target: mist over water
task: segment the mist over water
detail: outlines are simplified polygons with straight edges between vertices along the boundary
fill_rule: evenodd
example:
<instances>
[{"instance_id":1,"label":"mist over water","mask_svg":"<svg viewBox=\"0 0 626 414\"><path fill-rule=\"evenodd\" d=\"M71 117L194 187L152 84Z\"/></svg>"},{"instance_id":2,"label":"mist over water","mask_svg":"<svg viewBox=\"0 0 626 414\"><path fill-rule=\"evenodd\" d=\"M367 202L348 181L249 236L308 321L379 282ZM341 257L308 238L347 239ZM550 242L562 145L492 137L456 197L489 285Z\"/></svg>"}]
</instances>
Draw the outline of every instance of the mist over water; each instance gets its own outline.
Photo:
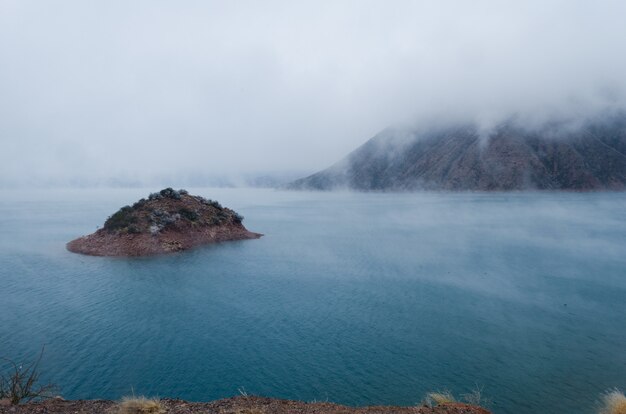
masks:
<instances>
[{"instance_id":1,"label":"mist over water","mask_svg":"<svg viewBox=\"0 0 626 414\"><path fill-rule=\"evenodd\" d=\"M486 131L514 115L531 125L555 119L584 119L606 111L626 109L626 49L625 2L616 0L530 0L504 3L495 0L418 2L412 1L349 0L338 2L299 1L225 2L186 0L182 4L149 0L92 2L61 0L53 3L28 0L2 0L0 8L0 187L156 185L165 184L217 186L221 180L238 183L251 174L296 172L294 179L327 167L383 129L407 123L419 126L435 119L446 125L458 122L476 122Z\"/></svg>"},{"instance_id":2,"label":"mist over water","mask_svg":"<svg viewBox=\"0 0 626 414\"><path fill-rule=\"evenodd\" d=\"M599 394L609 388L626 386L626 300L626 197L625 193L392 194L318 193L206 188L189 191L216 200L244 215L246 228L266 234L262 239L213 245L170 256L136 259L86 257L66 252L64 242L91 232L118 208L148 194L155 189L5 191L0 206L0 355L28 359L46 344L42 370L45 379L57 382L65 398L116 398L131 393L205 400L235 395L241 387L249 393L304 400L327 400L349 404L417 404L428 390L448 389L459 395L481 385L495 414L591 413Z\"/></svg>"}]
</instances>

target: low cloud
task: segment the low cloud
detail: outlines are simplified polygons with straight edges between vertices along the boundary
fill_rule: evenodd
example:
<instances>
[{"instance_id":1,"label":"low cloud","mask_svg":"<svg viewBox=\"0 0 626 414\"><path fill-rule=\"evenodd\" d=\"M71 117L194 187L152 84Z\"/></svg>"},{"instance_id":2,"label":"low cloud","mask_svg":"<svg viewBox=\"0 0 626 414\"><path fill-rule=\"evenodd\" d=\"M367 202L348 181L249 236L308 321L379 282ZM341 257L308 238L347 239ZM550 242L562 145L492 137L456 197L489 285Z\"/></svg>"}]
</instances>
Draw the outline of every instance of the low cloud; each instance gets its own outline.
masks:
<instances>
[{"instance_id":1,"label":"low cloud","mask_svg":"<svg viewBox=\"0 0 626 414\"><path fill-rule=\"evenodd\" d=\"M435 119L476 120L486 127L514 114L535 123L555 116L581 118L609 109L623 108L626 85L626 28L623 24L626 4L618 1L534 1L507 3L493 1L385 2L380 1L312 2L205 2L113 1L90 3L78 1L43 2L5 0L0 5L0 178L1 184L147 182L169 177L244 175L270 171L311 172L329 165L387 126Z\"/></svg>"}]
</instances>

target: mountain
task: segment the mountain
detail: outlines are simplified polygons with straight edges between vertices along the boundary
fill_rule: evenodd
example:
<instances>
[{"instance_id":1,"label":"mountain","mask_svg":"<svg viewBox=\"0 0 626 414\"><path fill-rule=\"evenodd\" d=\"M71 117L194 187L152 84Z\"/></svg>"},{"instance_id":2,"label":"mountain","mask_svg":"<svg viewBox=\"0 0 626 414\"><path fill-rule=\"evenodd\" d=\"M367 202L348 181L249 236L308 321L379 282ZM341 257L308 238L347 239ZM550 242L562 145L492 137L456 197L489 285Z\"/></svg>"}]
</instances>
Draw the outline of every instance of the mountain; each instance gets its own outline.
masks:
<instances>
[{"instance_id":1,"label":"mountain","mask_svg":"<svg viewBox=\"0 0 626 414\"><path fill-rule=\"evenodd\" d=\"M67 244L67 250L77 253L99 256L143 256L167 253L185 250L198 245L231 240L255 239L263 235L248 231L242 224L243 217L234 211L221 206L218 202L189 194L184 190L175 190L168 188L149 195L148 199L142 199L130 206L123 207L106 220L103 227L92 234L75 239Z\"/></svg>"},{"instance_id":2,"label":"mountain","mask_svg":"<svg viewBox=\"0 0 626 414\"><path fill-rule=\"evenodd\" d=\"M620 114L597 118L574 127L571 122L549 122L540 127L526 128L513 120L506 121L484 134L477 125L469 124L417 129L388 129L381 132L336 164L327 169L290 183L286 188L315 190L350 189L365 191L402 191L425 190L474 191L540 190L568 190L581 191L604 190L624 190L626 186L626 116Z\"/></svg>"}]
</instances>

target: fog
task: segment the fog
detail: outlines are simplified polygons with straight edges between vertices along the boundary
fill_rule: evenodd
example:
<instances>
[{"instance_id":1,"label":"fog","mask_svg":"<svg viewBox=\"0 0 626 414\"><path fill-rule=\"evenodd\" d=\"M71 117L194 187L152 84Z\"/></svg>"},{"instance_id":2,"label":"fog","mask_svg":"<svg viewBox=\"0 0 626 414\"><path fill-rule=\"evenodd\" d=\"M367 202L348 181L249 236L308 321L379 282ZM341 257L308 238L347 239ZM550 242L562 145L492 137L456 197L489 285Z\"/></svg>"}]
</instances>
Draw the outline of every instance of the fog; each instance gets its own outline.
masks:
<instances>
[{"instance_id":1,"label":"fog","mask_svg":"<svg viewBox=\"0 0 626 414\"><path fill-rule=\"evenodd\" d=\"M608 109L624 108L626 84L626 29L626 3L618 1L430 2L403 1L281 2L253 2L65 1L47 2L1 0L0 13L0 186L186 184L245 183L256 176L294 178L325 168L386 127L430 120L472 119L487 127L513 114L534 122L557 117L583 118Z\"/></svg>"}]
</instances>

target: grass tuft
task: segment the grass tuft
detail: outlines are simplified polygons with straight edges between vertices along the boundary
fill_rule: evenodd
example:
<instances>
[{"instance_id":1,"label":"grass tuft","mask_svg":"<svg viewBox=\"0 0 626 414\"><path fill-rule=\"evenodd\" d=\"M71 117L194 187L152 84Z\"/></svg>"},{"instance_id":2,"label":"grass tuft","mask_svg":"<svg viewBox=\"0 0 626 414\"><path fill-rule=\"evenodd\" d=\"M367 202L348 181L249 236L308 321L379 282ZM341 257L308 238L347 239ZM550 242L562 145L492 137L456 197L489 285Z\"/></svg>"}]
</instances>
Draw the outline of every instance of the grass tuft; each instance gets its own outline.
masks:
<instances>
[{"instance_id":1,"label":"grass tuft","mask_svg":"<svg viewBox=\"0 0 626 414\"><path fill-rule=\"evenodd\" d=\"M143 397L132 397L124 397L120 403L119 402L117 413L120 414L163 414L167 412L159 399L150 399Z\"/></svg>"},{"instance_id":2,"label":"grass tuft","mask_svg":"<svg viewBox=\"0 0 626 414\"><path fill-rule=\"evenodd\" d=\"M605 393L602 398L602 402L603 404L598 414L626 414L626 397L622 391L615 389Z\"/></svg>"},{"instance_id":3,"label":"grass tuft","mask_svg":"<svg viewBox=\"0 0 626 414\"><path fill-rule=\"evenodd\" d=\"M447 404L456 402L456 400L451 392L447 390L432 392L427 393L424 401L426 405L430 406Z\"/></svg>"},{"instance_id":4,"label":"grass tuft","mask_svg":"<svg viewBox=\"0 0 626 414\"><path fill-rule=\"evenodd\" d=\"M484 406L489 404L489 400L485 399L483 395L483 387L476 384L474 389L470 392L462 395L461 397L464 402L471 405L476 406Z\"/></svg>"}]
</instances>

